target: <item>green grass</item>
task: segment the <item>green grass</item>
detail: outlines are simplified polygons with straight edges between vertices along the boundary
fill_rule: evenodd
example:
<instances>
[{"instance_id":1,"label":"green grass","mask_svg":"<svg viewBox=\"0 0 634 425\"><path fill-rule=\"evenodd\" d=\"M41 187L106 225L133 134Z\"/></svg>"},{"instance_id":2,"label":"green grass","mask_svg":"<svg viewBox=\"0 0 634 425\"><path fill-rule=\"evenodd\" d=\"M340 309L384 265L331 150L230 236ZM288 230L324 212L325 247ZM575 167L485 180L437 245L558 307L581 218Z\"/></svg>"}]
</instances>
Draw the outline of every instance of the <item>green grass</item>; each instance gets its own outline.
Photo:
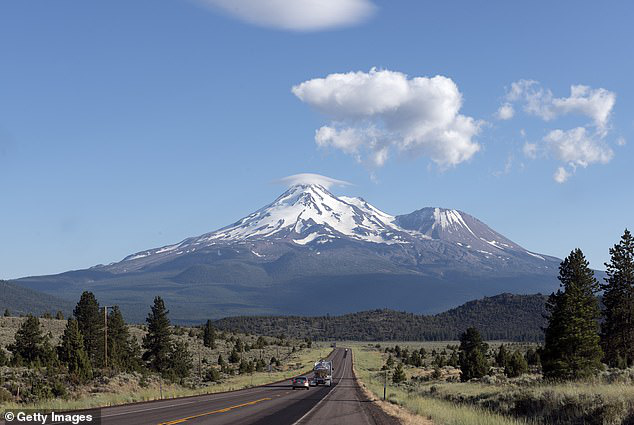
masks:
<instances>
[{"instance_id":1,"label":"green grass","mask_svg":"<svg viewBox=\"0 0 634 425\"><path fill-rule=\"evenodd\" d=\"M430 397L418 392L409 390L403 386L398 386L388 383L387 398L390 402L396 403L413 413L432 420L435 424L442 425L514 425L525 424L528 422L499 415L478 407L462 405ZM375 396L382 397L383 393L383 381L380 369L384 362L380 352L364 343L346 343L354 349L355 370L358 377Z\"/></svg>"}]
</instances>

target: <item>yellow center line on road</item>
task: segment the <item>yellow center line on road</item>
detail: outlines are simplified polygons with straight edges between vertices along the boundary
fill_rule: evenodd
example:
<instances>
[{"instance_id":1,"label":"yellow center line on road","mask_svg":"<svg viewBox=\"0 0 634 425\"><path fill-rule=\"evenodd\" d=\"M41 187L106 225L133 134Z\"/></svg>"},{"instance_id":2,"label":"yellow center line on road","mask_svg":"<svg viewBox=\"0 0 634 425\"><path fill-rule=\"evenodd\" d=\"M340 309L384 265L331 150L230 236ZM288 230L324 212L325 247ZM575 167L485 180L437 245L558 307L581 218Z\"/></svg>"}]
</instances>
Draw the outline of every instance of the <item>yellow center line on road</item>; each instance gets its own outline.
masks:
<instances>
[{"instance_id":1,"label":"yellow center line on road","mask_svg":"<svg viewBox=\"0 0 634 425\"><path fill-rule=\"evenodd\" d=\"M231 406L224 408L189 416L171 421L158 423L158 425L173 425L182 423L192 419L219 413L223 413L231 410L256 404L265 401L272 399L267 397L237 405Z\"/></svg>"}]
</instances>

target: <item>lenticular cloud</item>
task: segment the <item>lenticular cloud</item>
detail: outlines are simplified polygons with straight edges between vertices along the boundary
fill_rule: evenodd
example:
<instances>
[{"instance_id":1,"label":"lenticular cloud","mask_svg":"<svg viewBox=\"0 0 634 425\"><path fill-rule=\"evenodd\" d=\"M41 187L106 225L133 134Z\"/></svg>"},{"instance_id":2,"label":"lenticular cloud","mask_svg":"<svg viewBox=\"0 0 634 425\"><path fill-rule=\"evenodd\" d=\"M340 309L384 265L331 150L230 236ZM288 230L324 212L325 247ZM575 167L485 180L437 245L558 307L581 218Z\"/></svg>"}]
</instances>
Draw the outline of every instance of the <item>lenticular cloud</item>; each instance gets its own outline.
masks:
<instances>
[{"instance_id":1,"label":"lenticular cloud","mask_svg":"<svg viewBox=\"0 0 634 425\"><path fill-rule=\"evenodd\" d=\"M474 139L479 131L482 122L461 114L462 96L456 84L449 78L442 76L409 78L403 73L387 70L372 69L368 72L337 73L306 81L293 87L292 91L299 99L317 109L332 121L316 130L315 141L318 146L335 148L353 156L359 161L381 167L393 153L428 157L440 166L454 166L471 158L481 147Z\"/></svg>"},{"instance_id":2,"label":"lenticular cloud","mask_svg":"<svg viewBox=\"0 0 634 425\"><path fill-rule=\"evenodd\" d=\"M362 22L372 15L376 7L368 0L199 0L199 2L219 8L243 21L262 26L295 31L313 31L352 25Z\"/></svg>"}]
</instances>

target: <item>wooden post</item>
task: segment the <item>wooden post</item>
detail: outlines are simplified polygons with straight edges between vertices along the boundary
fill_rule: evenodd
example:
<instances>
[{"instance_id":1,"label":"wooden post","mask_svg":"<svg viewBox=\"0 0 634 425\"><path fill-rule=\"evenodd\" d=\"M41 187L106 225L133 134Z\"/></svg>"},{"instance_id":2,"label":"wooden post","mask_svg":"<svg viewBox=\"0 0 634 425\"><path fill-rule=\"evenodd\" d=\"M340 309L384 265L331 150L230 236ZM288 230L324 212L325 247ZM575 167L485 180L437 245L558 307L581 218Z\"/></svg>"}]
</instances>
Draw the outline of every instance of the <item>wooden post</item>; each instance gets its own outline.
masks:
<instances>
[{"instance_id":1,"label":"wooden post","mask_svg":"<svg viewBox=\"0 0 634 425\"><path fill-rule=\"evenodd\" d=\"M386 368L384 378L384 388L383 399L384 401L386 400L386 396L387 378L388 374Z\"/></svg>"},{"instance_id":2,"label":"wooden post","mask_svg":"<svg viewBox=\"0 0 634 425\"><path fill-rule=\"evenodd\" d=\"M108 307L104 305L104 367L106 370L108 366L107 355L107 311Z\"/></svg>"}]
</instances>

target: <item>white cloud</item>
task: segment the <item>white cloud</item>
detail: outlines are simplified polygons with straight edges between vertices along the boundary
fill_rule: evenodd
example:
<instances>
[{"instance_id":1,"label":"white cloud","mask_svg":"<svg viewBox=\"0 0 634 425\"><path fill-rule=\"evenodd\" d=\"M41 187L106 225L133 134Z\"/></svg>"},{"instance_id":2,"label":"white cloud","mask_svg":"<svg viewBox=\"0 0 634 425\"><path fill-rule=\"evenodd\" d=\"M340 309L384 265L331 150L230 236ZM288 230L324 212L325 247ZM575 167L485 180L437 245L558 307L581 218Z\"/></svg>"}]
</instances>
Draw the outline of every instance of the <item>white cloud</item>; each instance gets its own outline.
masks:
<instances>
[{"instance_id":1,"label":"white cloud","mask_svg":"<svg viewBox=\"0 0 634 425\"><path fill-rule=\"evenodd\" d=\"M501 105L495 115L497 119L502 120L507 120L511 119L514 115L515 112L513 106L509 103L508 102Z\"/></svg>"},{"instance_id":2,"label":"white cloud","mask_svg":"<svg viewBox=\"0 0 634 425\"><path fill-rule=\"evenodd\" d=\"M547 121L551 120L560 116L571 114L581 115L590 118L595 126L602 131L606 129L611 113L616 101L616 94L603 88L594 89L585 85L571 85L569 97L556 98L549 89L544 89L537 81L529 80L520 80L513 83L506 96L507 106L511 102L522 102L527 113L538 116Z\"/></svg>"},{"instance_id":3,"label":"white cloud","mask_svg":"<svg viewBox=\"0 0 634 425\"><path fill-rule=\"evenodd\" d=\"M246 22L262 26L295 31L313 31L336 27L348 26L362 22L371 16L376 8L370 0L197 0L201 3L214 6Z\"/></svg>"},{"instance_id":4,"label":"white cloud","mask_svg":"<svg viewBox=\"0 0 634 425\"><path fill-rule=\"evenodd\" d=\"M586 167L593 163L607 164L613 157L613 151L602 140L594 138L587 131L584 127L578 127L573 129L565 131L557 129L550 132L543 138L556 158L572 165Z\"/></svg>"},{"instance_id":5,"label":"white cloud","mask_svg":"<svg viewBox=\"0 0 634 425\"><path fill-rule=\"evenodd\" d=\"M333 186L346 186L351 185L351 183L341 180L336 179L321 175L312 173L301 173L299 174L291 175L280 179L276 182L285 185L289 187L297 185L306 184L313 184L320 185L326 188L329 188Z\"/></svg>"},{"instance_id":6,"label":"white cloud","mask_svg":"<svg viewBox=\"0 0 634 425\"><path fill-rule=\"evenodd\" d=\"M538 150L538 146L536 143L532 143L526 142L523 146L523 151L524 155L531 159L536 159L537 157Z\"/></svg>"},{"instance_id":7,"label":"white cloud","mask_svg":"<svg viewBox=\"0 0 634 425\"><path fill-rule=\"evenodd\" d=\"M480 130L481 122L459 113L462 106L462 96L455 83L449 78L442 76L409 78L403 73L387 70L377 70L373 68L368 72L337 73L306 81L293 87L292 92L301 100L328 116L332 121L316 131L315 142L322 147L333 147L353 156L358 160L377 166L383 165L393 150L411 156L427 156L440 166L452 166L467 160L480 150L480 145L473 140Z\"/></svg>"},{"instance_id":8,"label":"white cloud","mask_svg":"<svg viewBox=\"0 0 634 425\"><path fill-rule=\"evenodd\" d=\"M616 142L617 145L621 147L626 145L626 139L623 137L619 137Z\"/></svg>"},{"instance_id":9,"label":"white cloud","mask_svg":"<svg viewBox=\"0 0 634 425\"><path fill-rule=\"evenodd\" d=\"M567 181L568 179L571 175L564 167L561 166L557 168L557 169L553 176L553 178L556 182L561 184Z\"/></svg>"}]
</instances>

